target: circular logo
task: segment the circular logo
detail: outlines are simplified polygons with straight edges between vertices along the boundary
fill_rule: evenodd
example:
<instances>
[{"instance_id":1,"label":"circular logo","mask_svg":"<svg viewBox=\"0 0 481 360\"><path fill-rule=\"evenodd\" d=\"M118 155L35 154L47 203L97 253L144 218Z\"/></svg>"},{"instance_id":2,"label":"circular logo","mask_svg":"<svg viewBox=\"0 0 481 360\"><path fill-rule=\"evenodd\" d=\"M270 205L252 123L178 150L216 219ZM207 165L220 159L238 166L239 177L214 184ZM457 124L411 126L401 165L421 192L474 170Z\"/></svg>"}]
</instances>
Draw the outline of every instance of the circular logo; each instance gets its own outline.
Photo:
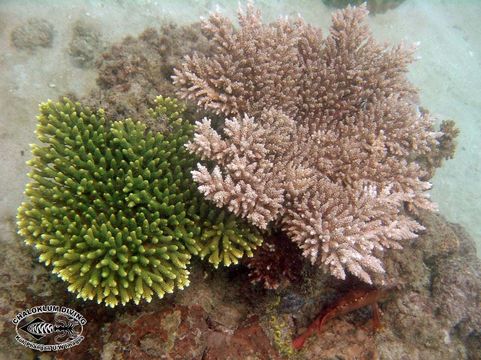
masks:
<instances>
[{"instance_id":1,"label":"circular logo","mask_svg":"<svg viewBox=\"0 0 481 360\"><path fill-rule=\"evenodd\" d=\"M16 340L23 345L34 350L43 351L56 351L68 349L79 344L85 338L82 336L84 325L88 322L81 314L74 310L66 307L55 305L42 305L28 309L17 314L12 322L16 327Z\"/></svg>"}]
</instances>

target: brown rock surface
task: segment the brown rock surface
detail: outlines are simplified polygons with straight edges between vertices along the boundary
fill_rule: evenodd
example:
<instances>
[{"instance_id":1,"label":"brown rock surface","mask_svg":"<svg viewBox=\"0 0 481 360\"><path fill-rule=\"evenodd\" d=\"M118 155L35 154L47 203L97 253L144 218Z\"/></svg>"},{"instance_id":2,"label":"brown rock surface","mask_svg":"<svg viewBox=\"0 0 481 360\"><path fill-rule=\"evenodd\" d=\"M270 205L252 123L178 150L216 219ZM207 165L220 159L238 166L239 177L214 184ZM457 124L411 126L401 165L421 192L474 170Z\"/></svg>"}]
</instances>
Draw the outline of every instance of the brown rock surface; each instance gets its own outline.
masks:
<instances>
[{"instance_id":1,"label":"brown rock surface","mask_svg":"<svg viewBox=\"0 0 481 360\"><path fill-rule=\"evenodd\" d=\"M147 29L137 37L128 36L122 41L111 46L100 56L96 64L98 71L97 83L99 87L81 101L87 105L104 108L110 120L122 120L129 117L133 119L143 121L153 129L159 129L162 124L152 123L147 115L148 108L152 108L157 95L174 96L174 87L171 81L174 66L179 64L183 56L194 51L206 51L208 46L207 41L199 30L199 23L188 26L180 26L173 24L165 24L159 30L152 28Z\"/></svg>"}]
</instances>

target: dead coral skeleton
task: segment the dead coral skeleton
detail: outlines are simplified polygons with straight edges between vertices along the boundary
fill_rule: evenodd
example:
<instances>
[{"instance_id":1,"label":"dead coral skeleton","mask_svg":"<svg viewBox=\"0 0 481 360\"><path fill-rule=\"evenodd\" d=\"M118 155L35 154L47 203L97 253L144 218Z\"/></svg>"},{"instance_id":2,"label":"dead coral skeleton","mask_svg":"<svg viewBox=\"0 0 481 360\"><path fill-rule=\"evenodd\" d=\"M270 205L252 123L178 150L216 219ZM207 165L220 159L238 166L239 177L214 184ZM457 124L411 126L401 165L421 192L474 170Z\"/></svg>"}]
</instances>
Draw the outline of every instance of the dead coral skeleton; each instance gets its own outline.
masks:
<instances>
[{"instance_id":1,"label":"dead coral skeleton","mask_svg":"<svg viewBox=\"0 0 481 360\"><path fill-rule=\"evenodd\" d=\"M188 145L189 150L201 157L202 161L193 175L202 193L219 207L223 206L261 228L277 223L301 249L306 257L329 271L338 278L344 279L347 271L371 284L373 274L384 273L382 258L386 248L401 248L400 240L413 239L423 227L401 211L405 203L411 209L421 208L434 209L427 192L431 184L422 180L425 171L412 159L429 153L436 144L439 134L432 131L432 121L428 115L418 110L416 91L406 78L407 66L412 60L413 49L400 46L392 48L375 42L365 22L366 6L350 7L334 13L329 35L324 38L320 30L299 19L292 21L284 18L270 24L262 23L260 12L249 3L245 12L239 10L237 30L228 18L215 13L203 22L203 31L212 44L212 53L188 56L173 78L181 97L194 100L202 107L226 117L222 133L213 128L208 118L197 123L195 138Z\"/></svg>"}]
</instances>

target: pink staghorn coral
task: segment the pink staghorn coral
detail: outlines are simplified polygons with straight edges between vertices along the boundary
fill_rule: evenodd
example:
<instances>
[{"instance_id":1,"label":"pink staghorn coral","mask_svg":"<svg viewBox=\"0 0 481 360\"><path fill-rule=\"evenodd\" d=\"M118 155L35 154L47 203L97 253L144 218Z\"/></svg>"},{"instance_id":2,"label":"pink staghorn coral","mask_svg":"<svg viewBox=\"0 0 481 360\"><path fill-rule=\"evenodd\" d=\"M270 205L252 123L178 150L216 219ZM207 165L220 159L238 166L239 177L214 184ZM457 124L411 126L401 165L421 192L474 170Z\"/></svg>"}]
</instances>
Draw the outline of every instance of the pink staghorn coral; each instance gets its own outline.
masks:
<instances>
[{"instance_id":1,"label":"pink staghorn coral","mask_svg":"<svg viewBox=\"0 0 481 360\"><path fill-rule=\"evenodd\" d=\"M432 131L432 122L427 113L418 111L416 91L406 79L407 66L412 60L412 50L399 46L392 48L375 43L364 20L368 12L365 7L350 8L334 13L329 35L324 39L320 30L299 19L292 21L281 19L271 24L263 24L259 12L249 3L246 12L239 11L239 29L235 29L230 20L215 13L203 23L204 34L211 40L213 52L209 55L197 54L186 58L181 68L175 69L174 82L181 97L197 101L198 105L227 117L222 134L212 127L209 119L197 122L195 138L188 146L190 151L200 156L203 161L192 174L202 193L220 207L224 206L263 229L272 224L282 228L302 250L303 255L343 280L347 271L368 283L372 283L372 275L384 273L382 258L386 248L401 248L399 241L414 238L423 227L401 211L405 203L411 211L420 208L434 209L427 192L431 184L422 180L425 173L413 159L429 154L436 145L438 134Z\"/></svg>"}]
</instances>

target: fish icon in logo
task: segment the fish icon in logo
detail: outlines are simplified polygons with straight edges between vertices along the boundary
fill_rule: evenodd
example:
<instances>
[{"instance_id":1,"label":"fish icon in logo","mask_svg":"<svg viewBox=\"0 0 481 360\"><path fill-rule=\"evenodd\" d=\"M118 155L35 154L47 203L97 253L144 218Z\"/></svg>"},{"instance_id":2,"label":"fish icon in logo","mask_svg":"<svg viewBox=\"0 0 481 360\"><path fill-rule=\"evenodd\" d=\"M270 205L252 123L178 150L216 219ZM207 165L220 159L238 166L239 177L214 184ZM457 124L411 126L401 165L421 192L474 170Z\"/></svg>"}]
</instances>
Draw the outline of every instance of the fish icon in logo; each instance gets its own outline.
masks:
<instances>
[{"instance_id":1,"label":"fish icon in logo","mask_svg":"<svg viewBox=\"0 0 481 360\"><path fill-rule=\"evenodd\" d=\"M20 312L11 320L15 326L16 334L15 338L21 345L37 351L59 351L71 348L80 344L86 338L82 334L87 321L80 313L73 309L64 306L54 305L38 305Z\"/></svg>"},{"instance_id":2,"label":"fish icon in logo","mask_svg":"<svg viewBox=\"0 0 481 360\"><path fill-rule=\"evenodd\" d=\"M55 321L53 324L46 321L38 317L35 318L21 327L19 328L24 331L33 337L38 340L48 335L57 334L55 337L55 341L59 343L67 340L76 338L79 334L79 333L76 329L80 324L75 320L63 315L57 314L55 316Z\"/></svg>"}]
</instances>

